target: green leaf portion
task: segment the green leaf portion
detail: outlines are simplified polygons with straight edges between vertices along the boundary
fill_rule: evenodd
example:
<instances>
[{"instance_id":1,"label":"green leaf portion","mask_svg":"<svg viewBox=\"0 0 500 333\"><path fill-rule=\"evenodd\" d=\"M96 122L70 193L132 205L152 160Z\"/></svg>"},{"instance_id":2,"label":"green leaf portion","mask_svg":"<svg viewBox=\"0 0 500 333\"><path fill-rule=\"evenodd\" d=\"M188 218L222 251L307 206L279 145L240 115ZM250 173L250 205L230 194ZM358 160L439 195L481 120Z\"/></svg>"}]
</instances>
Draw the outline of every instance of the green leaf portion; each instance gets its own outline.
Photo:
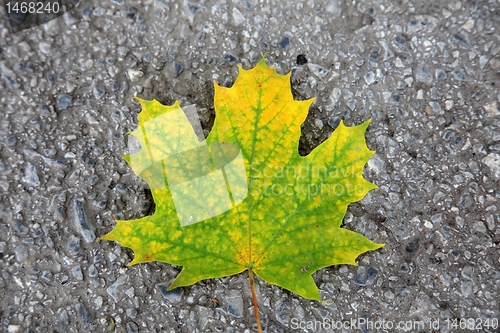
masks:
<instances>
[{"instance_id":1,"label":"green leaf portion","mask_svg":"<svg viewBox=\"0 0 500 333\"><path fill-rule=\"evenodd\" d=\"M254 272L269 283L275 284L309 299L320 300L320 294L311 275L317 270L331 265L344 264L356 265L355 259L360 254L370 250L374 250L383 246L382 244L375 244L360 234L341 228L329 228L324 224L319 223L309 228L307 234L302 230L290 230L291 240L283 238L277 240L274 246L266 252L266 256ZM286 253L281 250L287 248Z\"/></svg>"},{"instance_id":2,"label":"green leaf portion","mask_svg":"<svg viewBox=\"0 0 500 333\"><path fill-rule=\"evenodd\" d=\"M215 85L215 101L216 119L211 133L204 142L199 141L178 102L171 106L164 106L157 102L138 99L143 109L139 116L138 129L130 133L141 143L142 150L136 154L124 156L134 171L150 185L156 205L155 214L137 220L117 221L116 227L101 239L114 240L134 250L133 264L155 260L183 266L183 270L174 281L170 288L189 285L203 279L226 276L239 273L249 268L266 281L280 286L309 299L320 299L319 292L311 275L319 269L336 264L356 264L355 260L361 253L379 248L384 245L374 243L361 235L340 227L349 203L360 200L376 186L362 178L363 168L373 152L367 148L364 136L369 121L355 127L346 127L342 122L330 137L304 158L298 154L300 127L313 100L294 101L291 92L290 75L280 75L262 59L254 69L242 70L231 89Z\"/></svg>"},{"instance_id":3,"label":"green leaf portion","mask_svg":"<svg viewBox=\"0 0 500 333\"><path fill-rule=\"evenodd\" d=\"M217 207L217 203L228 192L225 185L218 188L206 188L206 198L195 197L198 193L181 193L183 187L187 189L193 185L188 181L202 179L201 175L210 175L203 179L206 185L211 183L206 179L214 175L213 169L227 157L216 144L210 150L205 143L200 143L184 113L177 102L171 106L164 106L155 100L149 101L138 99L144 109L139 115L138 129L130 133L141 143L142 150L136 154L123 156L134 171L149 184L156 204L155 214L137 220L117 221L115 228L101 239L118 241L121 245L134 249L134 259L129 265L152 261L161 261L187 267L195 267L199 272L187 270L177 278L173 286L190 285L202 279L225 276L239 273L245 269L239 262L240 255L229 237L225 228L227 213L205 222L184 227L180 224L178 210L187 204L195 206L208 198L214 201L212 205ZM199 157L210 151L218 156L207 160ZM174 197L184 202L181 206L174 204ZM178 188L177 197L173 195L173 190ZM233 209L232 215L238 213Z\"/></svg>"}]
</instances>

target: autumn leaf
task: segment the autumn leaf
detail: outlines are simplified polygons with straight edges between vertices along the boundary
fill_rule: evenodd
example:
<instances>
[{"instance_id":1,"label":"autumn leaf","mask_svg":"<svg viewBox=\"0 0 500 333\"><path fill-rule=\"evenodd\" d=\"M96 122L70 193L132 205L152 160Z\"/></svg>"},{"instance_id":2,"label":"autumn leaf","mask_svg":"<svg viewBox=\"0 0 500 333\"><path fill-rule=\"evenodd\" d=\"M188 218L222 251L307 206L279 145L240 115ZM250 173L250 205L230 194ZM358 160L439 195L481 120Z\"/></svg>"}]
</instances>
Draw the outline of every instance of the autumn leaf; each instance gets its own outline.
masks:
<instances>
[{"instance_id":1,"label":"autumn leaf","mask_svg":"<svg viewBox=\"0 0 500 333\"><path fill-rule=\"evenodd\" d=\"M367 148L364 136L369 120L355 127L347 127L341 122L331 136L306 156L300 156L298 152L301 125L313 100L295 101L291 92L290 75L280 75L262 59L252 70L244 70L239 66L239 77L230 89L215 84L215 99L216 119L212 130L205 141L199 140L178 102L171 106L165 106L156 101L137 99L142 106L137 129L131 133L140 143L142 150L135 154L124 156L134 172L149 184L156 206L155 214L135 220L118 220L113 230L100 239L113 240L134 251L134 258L130 265L152 261L159 261L182 266L182 270L170 287L188 286L204 279L228 276L248 270L252 280L254 273L269 283L277 285L308 299L320 300L320 293L311 275L317 270L331 265L346 264L356 265L356 258L364 252L382 247L359 234L340 227L349 203L361 200L375 185L364 179L362 174L365 164L374 153Z\"/></svg>"}]
</instances>

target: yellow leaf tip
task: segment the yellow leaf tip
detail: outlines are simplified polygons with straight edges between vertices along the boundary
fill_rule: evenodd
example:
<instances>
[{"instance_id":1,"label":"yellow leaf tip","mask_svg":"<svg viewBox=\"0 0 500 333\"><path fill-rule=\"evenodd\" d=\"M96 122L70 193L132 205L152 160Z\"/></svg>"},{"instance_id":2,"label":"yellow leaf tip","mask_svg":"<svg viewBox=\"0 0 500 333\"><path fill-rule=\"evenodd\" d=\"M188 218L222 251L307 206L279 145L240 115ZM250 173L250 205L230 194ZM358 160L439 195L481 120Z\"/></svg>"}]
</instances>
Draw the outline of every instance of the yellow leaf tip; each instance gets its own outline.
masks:
<instances>
[{"instance_id":1,"label":"yellow leaf tip","mask_svg":"<svg viewBox=\"0 0 500 333\"><path fill-rule=\"evenodd\" d=\"M142 102L145 100L137 96L134 96L133 99L135 99L137 101L142 104Z\"/></svg>"},{"instance_id":2,"label":"yellow leaf tip","mask_svg":"<svg viewBox=\"0 0 500 333\"><path fill-rule=\"evenodd\" d=\"M112 231L108 233L107 234L102 236L98 238L97 237L97 241L113 241L115 240L111 237Z\"/></svg>"},{"instance_id":3,"label":"yellow leaf tip","mask_svg":"<svg viewBox=\"0 0 500 333\"><path fill-rule=\"evenodd\" d=\"M134 254L134 259L126 265L128 267L133 266L142 262L144 262L136 258L138 257Z\"/></svg>"},{"instance_id":4,"label":"yellow leaf tip","mask_svg":"<svg viewBox=\"0 0 500 333\"><path fill-rule=\"evenodd\" d=\"M370 124L372 120L372 118L370 118L368 119L359 126L363 126L361 127L366 130L366 129Z\"/></svg>"},{"instance_id":5,"label":"yellow leaf tip","mask_svg":"<svg viewBox=\"0 0 500 333\"><path fill-rule=\"evenodd\" d=\"M309 106L313 104L316 100L316 97L312 97L312 98L302 101L302 102L309 103Z\"/></svg>"},{"instance_id":6,"label":"yellow leaf tip","mask_svg":"<svg viewBox=\"0 0 500 333\"><path fill-rule=\"evenodd\" d=\"M268 52L264 53L264 54L258 64L261 64L262 66L262 64L267 66L267 64L265 60L268 54Z\"/></svg>"},{"instance_id":7,"label":"yellow leaf tip","mask_svg":"<svg viewBox=\"0 0 500 333\"><path fill-rule=\"evenodd\" d=\"M216 94L218 90L219 91L224 88L227 88L220 85L214 80L214 91Z\"/></svg>"},{"instance_id":8,"label":"yellow leaf tip","mask_svg":"<svg viewBox=\"0 0 500 333\"><path fill-rule=\"evenodd\" d=\"M181 287L176 281L177 280L174 280L167 289L167 291L168 291Z\"/></svg>"}]
</instances>

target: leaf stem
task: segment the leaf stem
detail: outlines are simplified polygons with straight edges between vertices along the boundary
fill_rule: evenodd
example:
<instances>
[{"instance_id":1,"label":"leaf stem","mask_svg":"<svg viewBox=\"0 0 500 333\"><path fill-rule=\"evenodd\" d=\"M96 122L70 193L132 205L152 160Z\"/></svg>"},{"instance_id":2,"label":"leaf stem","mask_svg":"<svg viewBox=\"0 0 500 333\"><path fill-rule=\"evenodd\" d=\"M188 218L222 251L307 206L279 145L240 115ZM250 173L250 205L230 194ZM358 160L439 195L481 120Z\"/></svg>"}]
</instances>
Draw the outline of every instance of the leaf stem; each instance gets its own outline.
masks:
<instances>
[{"instance_id":1,"label":"leaf stem","mask_svg":"<svg viewBox=\"0 0 500 333\"><path fill-rule=\"evenodd\" d=\"M257 298L255 293L254 280L254 276L253 271L251 267L248 268L249 273L250 287L252 295L252 301L254 309L254 313L258 329L258 333L263 333L262 329L260 319L258 308Z\"/></svg>"}]
</instances>

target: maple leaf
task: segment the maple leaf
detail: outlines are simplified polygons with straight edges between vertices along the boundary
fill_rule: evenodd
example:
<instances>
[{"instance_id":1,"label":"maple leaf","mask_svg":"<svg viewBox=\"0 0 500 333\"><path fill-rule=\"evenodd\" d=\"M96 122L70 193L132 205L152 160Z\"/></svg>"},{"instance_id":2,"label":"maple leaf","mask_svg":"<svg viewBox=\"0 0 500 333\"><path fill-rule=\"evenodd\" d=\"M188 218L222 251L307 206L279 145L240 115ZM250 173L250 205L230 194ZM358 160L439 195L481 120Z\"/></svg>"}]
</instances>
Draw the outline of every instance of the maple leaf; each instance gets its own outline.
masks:
<instances>
[{"instance_id":1,"label":"maple leaf","mask_svg":"<svg viewBox=\"0 0 500 333\"><path fill-rule=\"evenodd\" d=\"M142 151L124 157L135 172L149 184L156 206L155 214L135 220L118 220L113 230L100 239L113 240L134 251L134 258L130 265L152 261L160 261L184 267L170 287L188 286L204 279L228 276L249 270L252 289L254 273L269 283L277 285L309 299L320 300L320 293L311 275L319 269L336 264L356 264L355 260L362 253L382 247L359 234L340 227L349 203L361 200L368 191L377 187L363 178L362 172L367 160L375 153L367 148L364 135L370 121L348 128L341 122L331 136L306 156L299 156L298 149L301 126L314 99L303 101L294 100L291 92L290 75L280 75L262 59L252 70L244 70L239 66L239 77L230 89L215 84L215 104L216 116L213 128L206 140L200 142L180 105L165 106L156 101L137 99L142 106L137 129L131 133L140 143Z\"/></svg>"}]
</instances>

